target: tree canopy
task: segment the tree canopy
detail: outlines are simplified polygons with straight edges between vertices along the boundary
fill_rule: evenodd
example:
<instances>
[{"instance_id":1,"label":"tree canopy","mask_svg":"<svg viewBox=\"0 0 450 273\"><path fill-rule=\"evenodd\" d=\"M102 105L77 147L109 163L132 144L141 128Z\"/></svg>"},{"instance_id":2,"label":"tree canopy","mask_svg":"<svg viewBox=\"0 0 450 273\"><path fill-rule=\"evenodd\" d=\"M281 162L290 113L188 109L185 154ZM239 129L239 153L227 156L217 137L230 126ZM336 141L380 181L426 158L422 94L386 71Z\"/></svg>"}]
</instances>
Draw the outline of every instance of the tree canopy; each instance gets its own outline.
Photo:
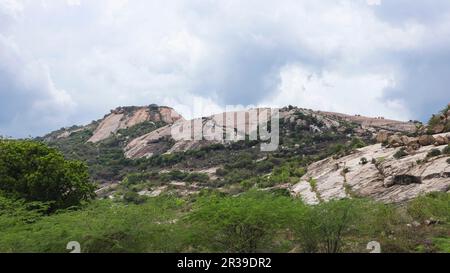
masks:
<instances>
[{"instance_id":1,"label":"tree canopy","mask_svg":"<svg viewBox=\"0 0 450 273\"><path fill-rule=\"evenodd\" d=\"M72 161L66 160L60 152L41 143L27 140L0 140L0 191L10 197L19 198L28 201L33 201L48 202L52 210L79 205L82 201L90 199L94 197L94 191L95 187L89 178L88 169L85 163L78 161Z\"/></svg>"}]
</instances>

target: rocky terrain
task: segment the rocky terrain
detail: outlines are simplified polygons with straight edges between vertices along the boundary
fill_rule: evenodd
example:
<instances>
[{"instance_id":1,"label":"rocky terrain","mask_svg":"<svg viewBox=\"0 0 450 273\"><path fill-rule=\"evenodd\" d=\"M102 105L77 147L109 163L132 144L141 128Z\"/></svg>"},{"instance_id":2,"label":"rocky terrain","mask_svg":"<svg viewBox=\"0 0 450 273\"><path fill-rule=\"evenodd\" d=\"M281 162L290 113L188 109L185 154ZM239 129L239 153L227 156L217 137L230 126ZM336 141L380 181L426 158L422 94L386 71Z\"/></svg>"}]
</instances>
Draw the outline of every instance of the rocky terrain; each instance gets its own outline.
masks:
<instances>
[{"instance_id":1,"label":"rocky terrain","mask_svg":"<svg viewBox=\"0 0 450 273\"><path fill-rule=\"evenodd\" d=\"M223 113L187 121L171 107L151 105L143 107L118 107L102 119L87 125L64 128L47 135L42 139L62 150L70 158L85 160L90 166L93 177L101 183L97 195L113 197L116 192L130 191L129 187L119 186L130 174L147 172L146 178L131 188L143 196L156 196L169 191L182 195L194 194L203 189L215 188L223 191L239 193L244 190L241 183L248 183L263 190L285 190L311 204L329 200L356 196L369 197L379 201L391 203L404 202L424 193L436 191L448 191L450 187L450 175L448 144L450 135L441 131L447 131L448 111L432 117L430 124L424 125L418 122L405 122L386 119L382 117L369 117L311 110L289 106L279 109L280 143L278 150L270 153L261 152L257 145L261 143L242 141L258 127L249 122L249 111ZM192 179L187 182L165 175L174 171L181 171L195 176L207 174L206 182ZM204 135L200 138L182 139L173 136L173 132L180 132L180 127L193 138L194 127ZM221 140L226 132L240 137L240 142ZM259 113L269 109L261 108L250 110ZM275 174L289 167L288 173ZM230 167L242 161L244 166ZM437 131L441 134L430 134Z\"/></svg>"},{"instance_id":2,"label":"rocky terrain","mask_svg":"<svg viewBox=\"0 0 450 273\"><path fill-rule=\"evenodd\" d=\"M203 135L210 135L212 131L220 137L225 133L229 131L233 131L238 135L247 135L251 133L251 127L249 123L249 113L242 111L218 114L193 120L181 120L177 123L171 124L142 136L131 141L124 149L126 157L133 158L149 157L155 154L163 152L164 142L168 140L173 140L174 144L171 148L166 150L167 153L180 152L198 148L213 143L224 143L219 139L206 141L198 140L176 140L172 138L171 133L177 127L192 128L194 123L200 123ZM287 108L281 108L279 115L280 118L297 125L307 125L310 129L319 133L334 128L345 130L345 123L351 123L358 125L352 133L359 136L368 135L372 136L381 130L387 130L387 132L396 132L411 133L416 130L416 125L411 122L404 122L384 119L359 116L353 116L337 113L314 111L309 109ZM320 126L309 124L297 115L300 113L304 116L310 116L318 120L321 124ZM245 117L240 123L236 122L238 116ZM268 109L252 109L258 111Z\"/></svg>"},{"instance_id":3,"label":"rocky terrain","mask_svg":"<svg viewBox=\"0 0 450 273\"><path fill-rule=\"evenodd\" d=\"M146 122L154 122L152 123L161 122L167 124L171 124L179 120L183 120L183 117L172 108L164 106L150 105L151 106L135 107L119 107L110 111L110 114L105 115L105 117L99 120L85 126L75 126L68 128L63 128L46 136L47 140L66 138L75 133L85 130L93 130L93 135L86 141L89 142L96 143L108 138L115 133L122 129L126 129L140 124Z\"/></svg>"},{"instance_id":4,"label":"rocky terrain","mask_svg":"<svg viewBox=\"0 0 450 273\"><path fill-rule=\"evenodd\" d=\"M128 112L123 108L119 108L114 110L107 116L103 119L94 132L93 136L88 141L93 143L106 139L114 133L121 129L125 129L146 121L157 122L161 122L171 124L183 118L171 108L167 107L156 107L153 109L150 107L139 107Z\"/></svg>"},{"instance_id":5,"label":"rocky terrain","mask_svg":"<svg viewBox=\"0 0 450 273\"><path fill-rule=\"evenodd\" d=\"M421 142L423 146L418 142L425 137L409 138L406 144L394 142L395 137L389 138L390 142L388 146L383 147L381 143L358 149L351 154L340 158L330 157L312 164L308 167L308 171L298 184L294 185L291 189L292 194L300 197L310 204L316 204L321 201L356 196L369 197L376 200L390 203L406 201L425 193L439 191L446 192L450 190L450 166L448 162L449 154L445 154L444 150L447 146L450 135L442 134L426 137L430 142ZM415 148L405 149L406 145L413 147L413 142ZM439 151L433 155L432 151Z\"/></svg>"}]
</instances>

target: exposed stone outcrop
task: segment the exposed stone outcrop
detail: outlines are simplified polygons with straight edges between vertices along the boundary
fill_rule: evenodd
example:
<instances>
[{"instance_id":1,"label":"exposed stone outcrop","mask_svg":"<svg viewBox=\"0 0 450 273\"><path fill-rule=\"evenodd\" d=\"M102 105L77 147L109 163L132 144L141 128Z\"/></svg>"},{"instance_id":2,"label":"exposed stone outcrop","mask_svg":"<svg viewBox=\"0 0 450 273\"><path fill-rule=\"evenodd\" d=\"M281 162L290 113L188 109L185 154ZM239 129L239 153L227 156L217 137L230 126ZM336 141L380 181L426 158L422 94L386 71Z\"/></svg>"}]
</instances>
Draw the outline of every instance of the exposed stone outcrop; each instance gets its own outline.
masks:
<instances>
[{"instance_id":1,"label":"exposed stone outcrop","mask_svg":"<svg viewBox=\"0 0 450 273\"><path fill-rule=\"evenodd\" d=\"M389 137L387 143L388 141L389 146L392 147L399 147L404 145L402 138L398 135L393 135Z\"/></svg>"},{"instance_id":2,"label":"exposed stone outcrop","mask_svg":"<svg viewBox=\"0 0 450 273\"><path fill-rule=\"evenodd\" d=\"M415 132L416 128L416 124L412 122L406 122L387 119L380 117L369 117L358 115L353 116L339 113L329 112L324 112L320 111L317 113L321 113L327 116L336 117L340 118L347 121L356 123L361 125L363 129L367 129L372 128L378 131L383 130L391 132Z\"/></svg>"},{"instance_id":3,"label":"exposed stone outcrop","mask_svg":"<svg viewBox=\"0 0 450 273\"><path fill-rule=\"evenodd\" d=\"M120 107L111 111L112 112L102 120L95 130L93 136L87 141L95 143L104 140L120 129L125 129L146 121L159 122L163 122L171 124L184 118L171 108L162 106L161 107L155 106L151 106L149 107Z\"/></svg>"},{"instance_id":4,"label":"exposed stone outcrop","mask_svg":"<svg viewBox=\"0 0 450 273\"><path fill-rule=\"evenodd\" d=\"M434 137L435 141L434 145L438 146L442 145L445 145L449 143L449 140L447 136L440 135L438 136Z\"/></svg>"},{"instance_id":5,"label":"exposed stone outcrop","mask_svg":"<svg viewBox=\"0 0 450 273\"><path fill-rule=\"evenodd\" d=\"M133 140L124 148L126 158L136 158L149 157L156 154L180 152L195 149L216 143L226 143L223 139L223 135L228 133L245 140L245 135L250 133L253 129L249 122L249 114L245 111L237 111L233 112L223 113L206 117L189 120L181 120L171 125L166 126ZM171 133L178 132L180 127L182 132L188 137L180 138L174 137ZM260 108L255 111L267 110L268 109ZM173 145L169 147L167 142L171 142ZM245 117L242 119L237 119L238 116ZM200 132L199 136L192 132Z\"/></svg>"},{"instance_id":6,"label":"exposed stone outcrop","mask_svg":"<svg viewBox=\"0 0 450 273\"><path fill-rule=\"evenodd\" d=\"M137 158L150 157L155 154L159 154L163 153L168 149L167 144L164 140L167 140L170 136L171 129L170 125L165 125L167 126L162 127L147 134L132 140L124 149L125 156L128 158Z\"/></svg>"},{"instance_id":7,"label":"exposed stone outcrop","mask_svg":"<svg viewBox=\"0 0 450 273\"><path fill-rule=\"evenodd\" d=\"M222 139L223 134L232 132L237 136L244 136L254 129L250 124L248 111L237 111L233 112L223 113L187 121L183 120L140 137L131 141L124 149L126 158L136 158L149 157L156 154L179 152L197 148L215 143L225 143ZM326 129L335 128L345 131L348 127L343 125L352 122L361 126L355 129L353 133L362 135L367 134L372 135L380 130L385 131L387 135L391 135L395 132L400 132L409 133L416 129L413 123L407 122L396 121L384 119L358 116L354 117L349 115L327 112L314 111L309 109L293 108L281 108L279 114L280 119L302 126L307 126L307 122L300 117L299 114L313 117L324 126L322 127L312 124L308 124L309 130L319 133ZM179 140L180 139L174 139L170 132L178 127L182 127L190 131L200 123L200 131L203 132L203 139L195 138L191 134L191 138ZM268 110L267 108L252 109L256 111ZM168 141L172 144L171 148L167 146ZM246 117L242 120L236 117Z\"/></svg>"},{"instance_id":8,"label":"exposed stone outcrop","mask_svg":"<svg viewBox=\"0 0 450 273\"><path fill-rule=\"evenodd\" d=\"M388 139L391 135L391 133L389 133L389 132L385 130L381 130L376 136L376 139L377 143L384 143L388 141Z\"/></svg>"},{"instance_id":9,"label":"exposed stone outcrop","mask_svg":"<svg viewBox=\"0 0 450 273\"><path fill-rule=\"evenodd\" d=\"M450 104L449 102L448 106L437 114L433 115L430 120L428 124L419 128L419 132L422 134L428 133L428 134L432 133L437 134L441 133L450 132Z\"/></svg>"},{"instance_id":10,"label":"exposed stone outcrop","mask_svg":"<svg viewBox=\"0 0 450 273\"><path fill-rule=\"evenodd\" d=\"M450 166L447 162L448 155L427 158L428 152L436 148L442 150L446 145L436 147L432 145L424 146L400 159L395 159L393 155L401 148L383 147L380 143L356 150L353 154L337 159L331 157L312 164L308 167L308 171L298 184L294 185L291 189L292 194L301 197L306 203L314 204L318 202L308 181L312 178L315 182L315 189L322 200L327 201L333 199L338 199L355 195L359 196L370 197L376 200L391 203L407 201L421 194L434 191L450 191ZM361 164L361 158L367 158L369 163Z\"/></svg>"},{"instance_id":11,"label":"exposed stone outcrop","mask_svg":"<svg viewBox=\"0 0 450 273\"><path fill-rule=\"evenodd\" d=\"M432 145L435 141L434 137L431 135L421 135L418 139L419 144L423 146L425 146Z\"/></svg>"}]
</instances>

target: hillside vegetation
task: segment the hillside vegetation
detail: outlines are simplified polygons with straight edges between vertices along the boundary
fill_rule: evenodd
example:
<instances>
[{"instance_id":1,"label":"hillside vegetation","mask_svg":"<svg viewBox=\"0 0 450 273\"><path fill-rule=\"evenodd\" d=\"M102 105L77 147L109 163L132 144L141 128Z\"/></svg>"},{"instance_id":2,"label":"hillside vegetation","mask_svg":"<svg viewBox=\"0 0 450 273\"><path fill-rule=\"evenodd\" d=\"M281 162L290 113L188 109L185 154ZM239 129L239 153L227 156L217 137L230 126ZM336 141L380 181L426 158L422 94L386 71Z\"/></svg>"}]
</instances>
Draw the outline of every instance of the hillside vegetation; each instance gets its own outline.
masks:
<instances>
[{"instance_id":1,"label":"hillside vegetation","mask_svg":"<svg viewBox=\"0 0 450 273\"><path fill-rule=\"evenodd\" d=\"M96 142L89 141L101 122L93 123L88 126L64 129L34 140L0 140L0 252L68 252L65 247L70 240L80 242L82 252L227 252L236 253L281 252L333 253L344 252L368 252L367 242L378 241L383 252L450 252L450 192L446 191L424 193L414 192L416 198L405 199L401 202L380 202L355 194L354 182L361 177L357 170L366 175L377 172L384 175L397 174L396 164L412 165L421 170L430 165L442 167L450 154L448 145L432 146L439 138L426 137L428 142L422 147L422 135L405 139L405 134L394 130L412 125L390 121L382 130L392 129L381 144L372 145L379 134L378 126L387 123L381 119L368 119L357 116L336 118L336 114L320 114L292 107L284 108L280 126L280 145L277 151L266 153L259 149L260 142L247 140L229 143L202 142L194 148L169 153L163 152L175 145L174 140L166 137L157 140L161 152L148 157L126 158L123 149L134 139L169 125L163 121L144 121L115 130ZM410 175L394 175L392 183L386 185L377 180L365 181L367 186L391 193L420 186L427 179L445 181L447 172L443 169L437 177L434 173L423 175L423 181L417 181ZM304 193L304 183L318 201L311 205L303 195L295 196L293 191L300 182L299 192ZM122 124L135 119L124 110L145 111L140 108L122 108L110 115L123 115L128 117ZM339 188L326 188L329 179L336 181L331 174L343 180ZM330 197L342 190L346 195L326 199L328 190ZM389 155L389 159L382 157L368 156L380 152ZM418 146L410 150L406 142Z\"/></svg>"}]
</instances>

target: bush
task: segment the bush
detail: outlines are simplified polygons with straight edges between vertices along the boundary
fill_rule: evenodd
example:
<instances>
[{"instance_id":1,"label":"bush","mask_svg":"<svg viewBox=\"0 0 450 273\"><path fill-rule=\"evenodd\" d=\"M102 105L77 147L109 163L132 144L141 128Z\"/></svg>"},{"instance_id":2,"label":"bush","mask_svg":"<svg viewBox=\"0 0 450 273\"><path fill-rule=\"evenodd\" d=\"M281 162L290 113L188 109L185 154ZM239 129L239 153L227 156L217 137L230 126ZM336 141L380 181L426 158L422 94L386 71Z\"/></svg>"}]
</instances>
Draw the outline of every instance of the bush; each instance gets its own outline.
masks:
<instances>
[{"instance_id":1,"label":"bush","mask_svg":"<svg viewBox=\"0 0 450 273\"><path fill-rule=\"evenodd\" d=\"M256 171L259 173L267 173L271 171L274 167L275 166L271 161L265 160L264 161L257 163L256 167Z\"/></svg>"},{"instance_id":2,"label":"bush","mask_svg":"<svg viewBox=\"0 0 450 273\"><path fill-rule=\"evenodd\" d=\"M351 149L355 149L362 148L368 145L361 139L359 138L354 137L356 138L352 138L352 140L349 146L350 146Z\"/></svg>"},{"instance_id":3,"label":"bush","mask_svg":"<svg viewBox=\"0 0 450 273\"><path fill-rule=\"evenodd\" d=\"M224 176L228 173L228 171L222 168L218 168L216 171L216 175L219 176L223 177Z\"/></svg>"},{"instance_id":4,"label":"bush","mask_svg":"<svg viewBox=\"0 0 450 273\"><path fill-rule=\"evenodd\" d=\"M448 145L443 149L442 154L450 155L450 144Z\"/></svg>"},{"instance_id":5,"label":"bush","mask_svg":"<svg viewBox=\"0 0 450 273\"><path fill-rule=\"evenodd\" d=\"M450 223L450 193L435 192L417 198L411 201L408 205L407 209L409 214L415 219L422 221L432 218L438 220L445 222Z\"/></svg>"},{"instance_id":6,"label":"bush","mask_svg":"<svg viewBox=\"0 0 450 273\"><path fill-rule=\"evenodd\" d=\"M438 149L432 149L432 150L428 152L427 157L428 158L435 157L441 155L441 151Z\"/></svg>"},{"instance_id":7,"label":"bush","mask_svg":"<svg viewBox=\"0 0 450 273\"><path fill-rule=\"evenodd\" d=\"M89 200L95 196L94 191L95 187L89 178L87 165L79 161L67 161L60 152L41 143L30 141L8 140L0 140L0 189L6 194L15 197L30 201L51 202L50 209L54 210L78 205L83 201Z\"/></svg>"},{"instance_id":8,"label":"bush","mask_svg":"<svg viewBox=\"0 0 450 273\"><path fill-rule=\"evenodd\" d=\"M2 236L0 236L0 252L49 252L53 253L68 252L65 245L70 241L78 241L81 245L81 252L85 253L126 252L179 252L186 251L188 232L185 228L171 222L175 217L174 213L180 206L179 200L171 198L156 197L141 205L114 203L109 200L98 200L94 201L82 210L64 212L43 217L39 220L27 226L19 225L10 227L5 229L1 223L8 219L12 221L17 218L5 218L0 213L0 225L2 229Z\"/></svg>"},{"instance_id":9,"label":"bush","mask_svg":"<svg viewBox=\"0 0 450 273\"><path fill-rule=\"evenodd\" d=\"M205 173L204 173L193 172L188 174L184 181L189 182L198 182L205 183L209 181L209 176Z\"/></svg>"},{"instance_id":10,"label":"bush","mask_svg":"<svg viewBox=\"0 0 450 273\"><path fill-rule=\"evenodd\" d=\"M148 176L147 174L135 173L130 173L132 174L128 174L122 182L123 185L127 187L130 186L143 183L147 181L148 180Z\"/></svg>"},{"instance_id":11,"label":"bush","mask_svg":"<svg viewBox=\"0 0 450 273\"><path fill-rule=\"evenodd\" d=\"M145 196L142 196L137 193L133 191L128 191L124 194L123 199L124 201L128 203L141 204L145 202L146 198Z\"/></svg>"},{"instance_id":12,"label":"bush","mask_svg":"<svg viewBox=\"0 0 450 273\"><path fill-rule=\"evenodd\" d=\"M192 213L187 219L193 226L196 231L197 244L201 249L205 248L209 251L214 251L240 253L254 253L260 251L270 251L274 239L277 231L287 226L291 223L296 211L296 203L291 198L279 196L261 192L252 191L237 197L223 197L213 196L205 197L198 201Z\"/></svg>"},{"instance_id":13,"label":"bush","mask_svg":"<svg viewBox=\"0 0 450 273\"><path fill-rule=\"evenodd\" d=\"M321 203L315 206L309 207L297 219L297 226L295 229L300 244L304 252L314 252L337 253L342 251L344 237L349 234L355 232L356 226L363 218L364 214L364 210L362 205L362 201L356 200L344 199L342 200L337 200Z\"/></svg>"},{"instance_id":14,"label":"bush","mask_svg":"<svg viewBox=\"0 0 450 273\"><path fill-rule=\"evenodd\" d=\"M399 149L393 156L395 159L399 159L404 157L408 155L408 153L407 153L405 148L403 147Z\"/></svg>"},{"instance_id":15,"label":"bush","mask_svg":"<svg viewBox=\"0 0 450 273\"><path fill-rule=\"evenodd\" d=\"M360 164L364 165L368 163L368 160L364 157L360 159Z\"/></svg>"}]
</instances>

